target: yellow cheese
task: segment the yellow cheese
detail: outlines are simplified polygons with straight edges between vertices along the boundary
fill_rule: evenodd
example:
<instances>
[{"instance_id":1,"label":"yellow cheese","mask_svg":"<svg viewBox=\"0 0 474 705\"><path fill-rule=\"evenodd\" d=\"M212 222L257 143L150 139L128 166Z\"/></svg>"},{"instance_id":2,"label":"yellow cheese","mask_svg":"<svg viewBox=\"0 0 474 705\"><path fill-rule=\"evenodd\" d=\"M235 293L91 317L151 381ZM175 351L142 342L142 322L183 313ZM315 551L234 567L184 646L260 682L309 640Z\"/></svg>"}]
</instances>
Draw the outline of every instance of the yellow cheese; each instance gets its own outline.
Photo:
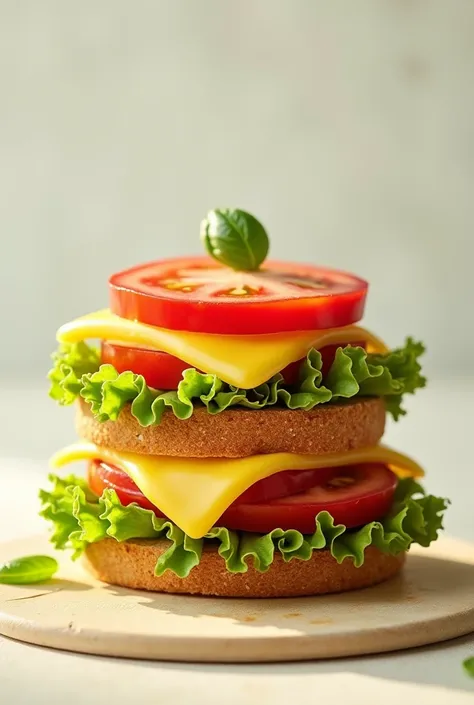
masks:
<instances>
[{"instance_id":1,"label":"yellow cheese","mask_svg":"<svg viewBox=\"0 0 474 705\"><path fill-rule=\"evenodd\" d=\"M77 319L62 326L57 333L58 342L77 342L90 338L113 341L122 345L160 350L177 357L196 369L216 375L225 382L244 389L250 389L264 383L291 363L304 358L310 348L320 349L327 345L352 343L366 340L372 350L384 352L388 349L380 340L364 328L355 325L318 331L303 331L258 335L223 335L169 330L148 325L116 316L107 309Z\"/></svg>"},{"instance_id":2,"label":"yellow cheese","mask_svg":"<svg viewBox=\"0 0 474 705\"><path fill-rule=\"evenodd\" d=\"M88 442L79 442L59 451L51 460L52 467L57 468L78 460L101 459L120 468L127 473L147 498L186 533L195 539L204 536L234 500L259 480L288 469L299 470L346 466L366 462L378 462L386 464L400 477L409 476L418 477L424 474L422 468L413 460L382 445L352 451L319 455L302 455L287 453L260 455L236 459L211 458L199 459L162 456L149 456L115 451L102 448Z\"/></svg>"}]
</instances>

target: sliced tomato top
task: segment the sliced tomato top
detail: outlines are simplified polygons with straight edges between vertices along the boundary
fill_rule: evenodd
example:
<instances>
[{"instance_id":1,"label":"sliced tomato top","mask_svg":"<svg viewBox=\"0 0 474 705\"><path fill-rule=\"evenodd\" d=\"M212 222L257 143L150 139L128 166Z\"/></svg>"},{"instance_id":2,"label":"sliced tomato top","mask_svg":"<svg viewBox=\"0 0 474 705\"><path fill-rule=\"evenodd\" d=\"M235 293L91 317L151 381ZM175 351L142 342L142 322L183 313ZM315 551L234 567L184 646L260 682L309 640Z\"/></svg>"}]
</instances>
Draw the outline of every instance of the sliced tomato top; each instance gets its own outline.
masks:
<instances>
[{"instance_id":1,"label":"sliced tomato top","mask_svg":"<svg viewBox=\"0 0 474 705\"><path fill-rule=\"evenodd\" d=\"M345 326L360 320L363 315L368 283L348 273L306 265L281 262L266 262L263 268L256 272L235 271L220 265L209 257L191 258L179 258L148 263L112 275L109 280L111 310L119 316L155 326L176 330L229 334L259 334L288 331L322 329Z\"/></svg>"}]
</instances>

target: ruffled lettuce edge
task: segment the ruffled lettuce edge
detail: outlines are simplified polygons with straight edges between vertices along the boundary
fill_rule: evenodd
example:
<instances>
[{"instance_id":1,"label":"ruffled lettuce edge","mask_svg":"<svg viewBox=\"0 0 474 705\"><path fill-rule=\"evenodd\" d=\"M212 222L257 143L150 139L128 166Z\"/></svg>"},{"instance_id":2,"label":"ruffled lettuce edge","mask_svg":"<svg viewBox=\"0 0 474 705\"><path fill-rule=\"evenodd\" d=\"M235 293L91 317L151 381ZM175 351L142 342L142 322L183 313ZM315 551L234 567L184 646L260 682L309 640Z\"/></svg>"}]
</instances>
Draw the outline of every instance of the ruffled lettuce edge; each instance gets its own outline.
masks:
<instances>
[{"instance_id":1,"label":"ruffled lettuce edge","mask_svg":"<svg viewBox=\"0 0 474 705\"><path fill-rule=\"evenodd\" d=\"M412 394L426 384L419 360L424 351L423 344L408 338L403 347L384 354L369 354L362 348L349 345L338 349L330 369L324 373L321 354L313 348L301 364L297 384L287 386L281 374L274 375L271 380L251 390L244 390L225 383L214 375L201 373L192 368L185 371L176 391L161 391L148 387L143 376L128 371L120 373L110 364L101 365L99 352L85 343L65 344L53 355L54 366L50 372L50 396L62 405L68 405L82 397L89 405L92 413L100 422L116 420L125 406L130 405L132 415L142 427L159 424L166 409L171 409L176 417L183 420L191 416L196 405L206 407L209 413L216 414L235 406L258 409L276 405L290 409L311 410L320 404L339 402L356 397L383 397L389 413L397 420L406 413L402 406L404 394Z\"/></svg>"},{"instance_id":2,"label":"ruffled lettuce edge","mask_svg":"<svg viewBox=\"0 0 474 705\"><path fill-rule=\"evenodd\" d=\"M299 531L276 529L266 534L232 531L222 527L214 527L201 539L192 539L169 520L159 518L151 511L134 504L123 506L114 490L107 488L99 498L91 492L85 480L73 475L63 478L50 474L52 489L39 492L42 505L41 515L52 524L51 542L58 549L72 549L74 558L80 556L88 544L110 538L120 542L130 539L166 539L170 545L157 561L155 572L158 577L168 570L185 579L200 561L204 545L213 545L230 573L245 573L251 564L258 572L266 572L277 554L286 562L295 559L308 561L316 550L328 550L339 564L349 558L357 568L364 563L365 550L372 545L384 553L395 555L408 549L413 542L426 547L436 539L442 527L442 516L448 504L447 499L425 494L421 486L412 479L404 479L399 482L391 512L383 520L371 522L357 529L347 529L343 524L335 524L331 515L325 510L315 517L315 532L311 535L303 535Z\"/></svg>"}]
</instances>

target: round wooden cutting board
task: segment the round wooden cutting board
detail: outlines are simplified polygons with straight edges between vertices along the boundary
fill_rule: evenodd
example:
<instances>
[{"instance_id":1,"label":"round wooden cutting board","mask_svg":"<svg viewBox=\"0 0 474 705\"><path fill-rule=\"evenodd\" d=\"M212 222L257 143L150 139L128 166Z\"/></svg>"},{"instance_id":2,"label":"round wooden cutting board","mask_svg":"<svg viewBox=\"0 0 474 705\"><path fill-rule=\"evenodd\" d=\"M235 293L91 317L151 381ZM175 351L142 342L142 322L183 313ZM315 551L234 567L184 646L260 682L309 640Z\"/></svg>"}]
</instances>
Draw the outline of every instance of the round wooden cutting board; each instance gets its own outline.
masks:
<instances>
[{"instance_id":1,"label":"round wooden cutting board","mask_svg":"<svg viewBox=\"0 0 474 705\"><path fill-rule=\"evenodd\" d=\"M376 587L342 594L309 598L262 599L237 600L165 595L130 590L102 584L89 577L78 564L72 563L66 554L57 555L62 564L58 577L46 584L22 586L0 585L0 633L18 640L59 649L96 654L147 659L208 662L263 662L329 658L389 651L442 641L474 631L474 546L443 538L430 549L418 549L411 552L403 575ZM33 537L0 545L0 562L23 555L53 552L45 537Z\"/></svg>"}]
</instances>

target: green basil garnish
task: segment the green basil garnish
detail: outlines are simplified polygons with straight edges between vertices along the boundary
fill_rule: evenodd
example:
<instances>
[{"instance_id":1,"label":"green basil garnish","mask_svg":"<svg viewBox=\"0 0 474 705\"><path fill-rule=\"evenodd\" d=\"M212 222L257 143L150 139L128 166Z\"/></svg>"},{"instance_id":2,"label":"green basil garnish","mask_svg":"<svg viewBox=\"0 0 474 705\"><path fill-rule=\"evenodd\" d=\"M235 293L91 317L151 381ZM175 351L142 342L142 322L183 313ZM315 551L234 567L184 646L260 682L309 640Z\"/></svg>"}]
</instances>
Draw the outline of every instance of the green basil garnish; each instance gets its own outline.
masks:
<instances>
[{"instance_id":1,"label":"green basil garnish","mask_svg":"<svg viewBox=\"0 0 474 705\"><path fill-rule=\"evenodd\" d=\"M0 565L0 583L9 584L28 584L42 582L49 580L58 570L58 562L52 557L41 555L27 556L11 560Z\"/></svg>"},{"instance_id":2,"label":"green basil garnish","mask_svg":"<svg viewBox=\"0 0 474 705\"><path fill-rule=\"evenodd\" d=\"M258 270L268 254L269 246L268 236L262 224L252 215L242 210L236 209L216 209L209 212L201 224L201 237L209 254L220 263L240 271L253 271Z\"/></svg>"},{"instance_id":3,"label":"green basil garnish","mask_svg":"<svg viewBox=\"0 0 474 705\"><path fill-rule=\"evenodd\" d=\"M474 656L463 661L463 666L466 673L472 678L474 678Z\"/></svg>"}]
</instances>

